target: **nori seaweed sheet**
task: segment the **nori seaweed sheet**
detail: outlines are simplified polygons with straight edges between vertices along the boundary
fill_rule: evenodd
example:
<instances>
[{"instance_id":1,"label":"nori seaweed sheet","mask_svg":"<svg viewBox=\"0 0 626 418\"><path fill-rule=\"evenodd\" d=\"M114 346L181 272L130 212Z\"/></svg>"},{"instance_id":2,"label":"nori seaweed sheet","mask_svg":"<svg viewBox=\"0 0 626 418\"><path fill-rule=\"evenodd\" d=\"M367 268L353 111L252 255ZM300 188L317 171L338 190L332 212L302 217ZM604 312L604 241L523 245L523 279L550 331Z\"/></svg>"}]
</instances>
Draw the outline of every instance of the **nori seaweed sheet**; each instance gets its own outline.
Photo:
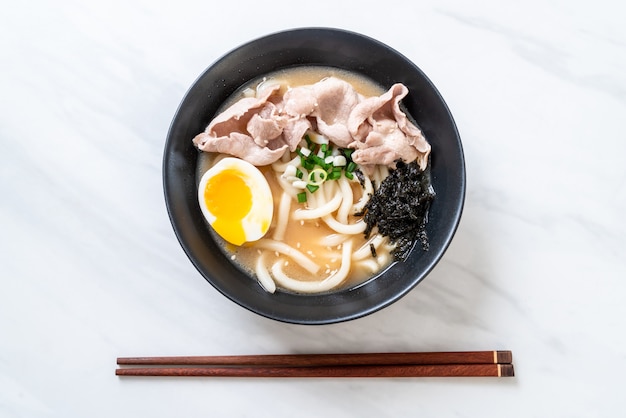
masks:
<instances>
[{"instance_id":1,"label":"nori seaweed sheet","mask_svg":"<svg viewBox=\"0 0 626 418\"><path fill-rule=\"evenodd\" d=\"M415 243L419 241L424 251L428 251L429 245L425 227L428 221L428 212L435 195L430 180L430 163L425 171L421 171L416 161L407 164L398 159L396 167L382 182L380 186L373 194L360 215L364 215L364 220L367 225L364 236L369 237L373 229L377 227L379 233L390 238L391 242L396 244L393 254L395 260L402 261L406 259Z\"/></svg>"}]
</instances>

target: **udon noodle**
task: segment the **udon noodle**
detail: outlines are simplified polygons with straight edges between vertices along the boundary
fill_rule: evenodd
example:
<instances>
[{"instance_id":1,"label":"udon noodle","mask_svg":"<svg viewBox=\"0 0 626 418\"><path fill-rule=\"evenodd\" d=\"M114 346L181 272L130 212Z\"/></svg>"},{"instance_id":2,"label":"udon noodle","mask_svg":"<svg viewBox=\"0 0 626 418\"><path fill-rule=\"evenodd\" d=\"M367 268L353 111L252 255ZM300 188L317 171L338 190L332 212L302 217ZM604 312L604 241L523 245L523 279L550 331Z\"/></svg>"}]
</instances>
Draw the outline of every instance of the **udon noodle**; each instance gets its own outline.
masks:
<instances>
[{"instance_id":1,"label":"udon noodle","mask_svg":"<svg viewBox=\"0 0 626 418\"><path fill-rule=\"evenodd\" d=\"M335 181L325 181L313 194L307 190L307 203L303 204L297 202L297 194L303 192L285 178L286 163L292 160L290 153L286 153L281 161L261 168L272 190L275 204L273 222L267 235L260 240L237 247L225 242L215 234L216 238L234 261L238 262L240 266L254 274L262 286L269 292L274 292L277 286L287 290L303 293L319 293L362 282L382 269L391 262L390 252L393 247L386 238L376 233L366 240L363 235L366 225L361 218L356 216L363 208L374 188L389 173L386 166L379 166L372 175L363 175L363 187L357 178L350 180L344 176ZM203 152L201 160L202 173L223 157Z\"/></svg>"}]
</instances>

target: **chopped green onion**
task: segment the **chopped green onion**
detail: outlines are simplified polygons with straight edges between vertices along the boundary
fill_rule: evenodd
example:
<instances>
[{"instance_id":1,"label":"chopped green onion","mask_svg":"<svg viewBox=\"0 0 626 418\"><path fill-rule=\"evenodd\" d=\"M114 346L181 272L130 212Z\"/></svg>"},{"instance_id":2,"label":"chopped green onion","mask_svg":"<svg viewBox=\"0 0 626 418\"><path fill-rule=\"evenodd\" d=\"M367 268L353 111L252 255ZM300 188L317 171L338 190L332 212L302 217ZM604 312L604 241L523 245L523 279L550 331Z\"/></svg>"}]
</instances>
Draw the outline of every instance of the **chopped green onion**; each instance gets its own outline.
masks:
<instances>
[{"instance_id":1,"label":"chopped green onion","mask_svg":"<svg viewBox=\"0 0 626 418\"><path fill-rule=\"evenodd\" d=\"M298 193L297 196L298 203L305 203L307 200L307 196L306 192L300 192L302 193Z\"/></svg>"},{"instance_id":2,"label":"chopped green onion","mask_svg":"<svg viewBox=\"0 0 626 418\"><path fill-rule=\"evenodd\" d=\"M326 164L324 160L320 157L318 155L314 155L312 154L309 158L309 160L321 167L325 168L326 169L328 164Z\"/></svg>"},{"instance_id":3,"label":"chopped green onion","mask_svg":"<svg viewBox=\"0 0 626 418\"><path fill-rule=\"evenodd\" d=\"M332 163L334 166L341 167L346 166L347 162L347 161L345 157L346 156L338 155L334 157L333 158Z\"/></svg>"},{"instance_id":4,"label":"chopped green onion","mask_svg":"<svg viewBox=\"0 0 626 418\"><path fill-rule=\"evenodd\" d=\"M295 181L291 183L301 188L305 187L309 192L314 193L326 180L336 180L340 179L343 172L350 181L354 179L354 171L358 169L358 165L351 159L354 149L340 148L333 149L333 145L324 137L313 132L309 132L303 136L302 146L295 150L300 157L300 166L292 177ZM306 196L299 197L299 202L306 201Z\"/></svg>"},{"instance_id":5,"label":"chopped green onion","mask_svg":"<svg viewBox=\"0 0 626 418\"><path fill-rule=\"evenodd\" d=\"M327 178L327 172L320 168L316 168L309 173L308 182L309 184L318 185L318 186L322 184ZM317 180L316 178L317 175Z\"/></svg>"},{"instance_id":6,"label":"chopped green onion","mask_svg":"<svg viewBox=\"0 0 626 418\"><path fill-rule=\"evenodd\" d=\"M312 160L303 158L301 158L301 165L307 170L313 170L315 166L315 164Z\"/></svg>"}]
</instances>

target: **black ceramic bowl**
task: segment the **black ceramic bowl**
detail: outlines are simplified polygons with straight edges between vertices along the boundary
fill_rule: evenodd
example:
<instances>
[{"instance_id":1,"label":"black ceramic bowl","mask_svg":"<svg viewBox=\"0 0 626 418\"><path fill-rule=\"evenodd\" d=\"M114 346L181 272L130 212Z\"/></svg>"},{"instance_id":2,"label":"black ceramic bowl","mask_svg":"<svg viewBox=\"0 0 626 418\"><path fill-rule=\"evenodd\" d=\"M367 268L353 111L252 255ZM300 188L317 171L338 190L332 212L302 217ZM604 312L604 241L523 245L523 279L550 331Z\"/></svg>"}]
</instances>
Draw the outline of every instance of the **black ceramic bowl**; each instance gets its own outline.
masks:
<instances>
[{"instance_id":1,"label":"black ceramic bowl","mask_svg":"<svg viewBox=\"0 0 626 418\"><path fill-rule=\"evenodd\" d=\"M465 169L461 142L454 121L444 101L433 84L417 66L392 48L366 36L337 29L306 28L271 34L243 45L228 53L207 69L193 84L182 101L170 127L164 152L163 173L165 200L173 228L186 254L204 278L220 292L238 304L262 316L289 323L306 324L328 324L354 319L374 312L398 300L416 286L433 268L443 255L453 237L461 216L465 193ZM192 144L192 138L204 130L222 103L240 86L250 80L274 70L301 65L320 65L336 67L363 74L387 88L397 82L405 83L410 92L403 102L409 112L423 130L432 147L431 162L432 183L437 195L431 207L427 230L431 249L426 252L416 248L407 261L394 264L377 277L358 287L321 295L300 295L278 291L274 294L267 293L248 275L233 264L217 246L207 228L197 201L196 178L197 151Z\"/></svg>"}]
</instances>

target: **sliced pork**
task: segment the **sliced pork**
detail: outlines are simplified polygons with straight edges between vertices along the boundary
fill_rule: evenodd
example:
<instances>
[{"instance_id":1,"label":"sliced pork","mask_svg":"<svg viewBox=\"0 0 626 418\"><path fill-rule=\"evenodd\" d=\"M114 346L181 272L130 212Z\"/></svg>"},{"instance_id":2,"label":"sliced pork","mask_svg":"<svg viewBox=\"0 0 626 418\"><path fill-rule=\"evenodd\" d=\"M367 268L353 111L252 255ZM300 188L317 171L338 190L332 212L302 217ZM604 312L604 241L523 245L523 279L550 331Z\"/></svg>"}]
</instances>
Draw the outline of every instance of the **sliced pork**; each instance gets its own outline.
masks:
<instances>
[{"instance_id":1,"label":"sliced pork","mask_svg":"<svg viewBox=\"0 0 626 418\"><path fill-rule=\"evenodd\" d=\"M313 90L317 100L317 105L311 115L316 118L317 128L318 132L340 147L347 147L354 141L348 129L348 120L352 111L362 98L348 82L332 77L330 77L315 84Z\"/></svg>"},{"instance_id":2,"label":"sliced pork","mask_svg":"<svg viewBox=\"0 0 626 418\"><path fill-rule=\"evenodd\" d=\"M395 84L385 93L380 96L364 98L347 82L334 77L328 77L315 84L291 88L280 98L280 84L271 85L258 92L258 97L241 99L216 117L203 132L195 137L193 141L200 150L230 154L243 159L257 166L270 164L278 160L287 149L294 151L307 130L313 129L323 135L339 147L356 149L352 156L353 160L367 170L368 165L383 164L393 167L399 157L406 162L417 160L421 169L426 169L430 147L419 128L410 122L400 107L400 102L409 92L403 84Z\"/></svg>"},{"instance_id":3,"label":"sliced pork","mask_svg":"<svg viewBox=\"0 0 626 418\"><path fill-rule=\"evenodd\" d=\"M315 84L295 87L288 90L285 94L282 101L283 111L299 124L306 119L309 126L316 125L316 131L340 147L346 147L354 141L347 127L348 119L352 110L362 98L349 83L334 77L328 77Z\"/></svg>"},{"instance_id":4,"label":"sliced pork","mask_svg":"<svg viewBox=\"0 0 626 418\"><path fill-rule=\"evenodd\" d=\"M238 157L258 166L270 164L280 158L289 147L282 136L283 129L288 119L284 116L280 115L275 104L269 100L281 87L277 85L263 91L261 96L241 99L214 118L203 133L196 136L193 140L194 144L202 151L225 153Z\"/></svg>"},{"instance_id":5,"label":"sliced pork","mask_svg":"<svg viewBox=\"0 0 626 418\"><path fill-rule=\"evenodd\" d=\"M350 115L348 123L348 128L355 141L350 146L357 149L352 156L355 163L364 165L375 164L393 165L394 161L400 158L405 162L417 160L421 170L426 168L431 147L418 127L409 121L406 115L400 108L400 102L408 93L407 87L399 83L393 85L387 92L380 96L367 98L355 106Z\"/></svg>"}]
</instances>

